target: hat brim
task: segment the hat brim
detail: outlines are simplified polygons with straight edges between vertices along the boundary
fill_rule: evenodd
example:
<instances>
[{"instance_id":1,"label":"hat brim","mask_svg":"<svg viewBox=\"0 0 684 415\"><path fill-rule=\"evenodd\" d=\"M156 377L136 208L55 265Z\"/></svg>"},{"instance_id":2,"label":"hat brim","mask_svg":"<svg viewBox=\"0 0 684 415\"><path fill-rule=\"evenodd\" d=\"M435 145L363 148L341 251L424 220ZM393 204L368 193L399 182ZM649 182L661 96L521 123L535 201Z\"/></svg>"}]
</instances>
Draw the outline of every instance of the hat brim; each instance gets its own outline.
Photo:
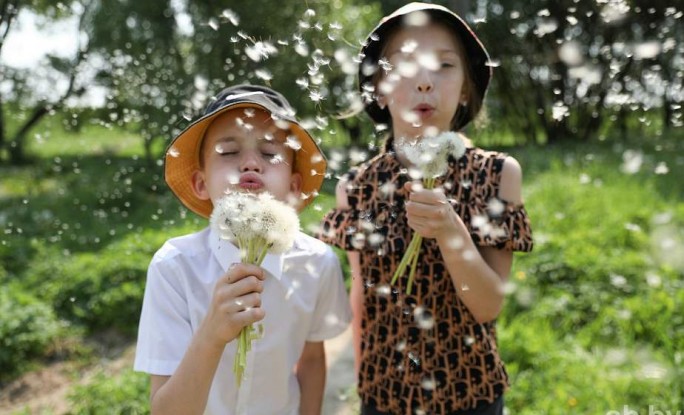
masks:
<instances>
[{"instance_id":1,"label":"hat brim","mask_svg":"<svg viewBox=\"0 0 684 415\"><path fill-rule=\"evenodd\" d=\"M190 210L203 217L208 218L211 214L213 207L211 200L200 199L196 194L192 186L193 174L201 169L200 164L200 155L202 140L207 129L214 119L223 113L237 109L259 109L274 115L274 109L248 101L239 101L204 116L192 123L173 140L166 151L164 175L166 182L178 199ZM302 179L301 194L301 202L297 208L301 210L309 204L315 198L324 180L327 164L324 155L311 135L293 119L285 118L280 118L288 123L290 130L298 139L301 145L300 149L296 150L295 160L293 171L300 174Z\"/></svg>"},{"instance_id":2,"label":"hat brim","mask_svg":"<svg viewBox=\"0 0 684 415\"><path fill-rule=\"evenodd\" d=\"M476 89L483 101L492 75L489 56L484 46L464 20L445 7L433 4L421 3L409 3L384 18L370 34L361 50L362 60L358 70L359 90L362 95L366 95L368 88L372 86L372 81L376 71L379 70L378 61L388 33L402 24L404 17L411 13L418 12L428 13L431 18L445 23L457 32L471 65ZM374 98L369 98L364 109L375 123L386 124L391 124L391 116L387 108L380 108ZM472 115L468 113L457 127L458 130L468 124L472 119Z\"/></svg>"}]
</instances>

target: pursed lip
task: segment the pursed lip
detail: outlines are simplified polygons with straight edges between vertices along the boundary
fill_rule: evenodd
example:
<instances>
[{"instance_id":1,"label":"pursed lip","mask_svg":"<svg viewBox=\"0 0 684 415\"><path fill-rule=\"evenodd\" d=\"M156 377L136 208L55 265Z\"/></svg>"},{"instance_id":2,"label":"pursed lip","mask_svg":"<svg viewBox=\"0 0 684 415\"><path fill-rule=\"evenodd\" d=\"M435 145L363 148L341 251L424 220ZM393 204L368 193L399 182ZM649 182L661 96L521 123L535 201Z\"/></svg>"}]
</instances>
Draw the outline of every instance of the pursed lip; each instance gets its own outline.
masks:
<instances>
[{"instance_id":1,"label":"pursed lip","mask_svg":"<svg viewBox=\"0 0 684 415\"><path fill-rule=\"evenodd\" d=\"M430 117L435 111L435 108L428 104L424 103L418 105L413 108L413 111L418 114L421 119L425 119Z\"/></svg>"},{"instance_id":2,"label":"pursed lip","mask_svg":"<svg viewBox=\"0 0 684 415\"><path fill-rule=\"evenodd\" d=\"M264 187L264 183L257 174L253 173L244 173L240 175L238 186L243 189L248 190L258 190Z\"/></svg>"}]
</instances>

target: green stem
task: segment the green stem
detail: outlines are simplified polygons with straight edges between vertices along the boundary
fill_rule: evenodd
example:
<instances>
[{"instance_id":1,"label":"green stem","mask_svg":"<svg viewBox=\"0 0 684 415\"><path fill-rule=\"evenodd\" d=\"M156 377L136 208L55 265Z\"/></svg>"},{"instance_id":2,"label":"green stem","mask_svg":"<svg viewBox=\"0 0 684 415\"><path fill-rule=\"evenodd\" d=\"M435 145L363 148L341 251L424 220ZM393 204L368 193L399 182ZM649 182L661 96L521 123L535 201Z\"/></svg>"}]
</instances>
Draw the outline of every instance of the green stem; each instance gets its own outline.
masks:
<instances>
[{"instance_id":1,"label":"green stem","mask_svg":"<svg viewBox=\"0 0 684 415\"><path fill-rule=\"evenodd\" d=\"M392 285L395 283L399 276L403 274L408 264L412 259L413 255L420 243L419 235L414 235L401 261L396 270L390 283Z\"/></svg>"},{"instance_id":2,"label":"green stem","mask_svg":"<svg viewBox=\"0 0 684 415\"><path fill-rule=\"evenodd\" d=\"M406 294L410 294L412 287L415 274L417 265L417 261L419 256L420 250L420 246L422 242L422 238L419 234L414 239L418 240L417 244L417 248L413 257L406 290Z\"/></svg>"}]
</instances>

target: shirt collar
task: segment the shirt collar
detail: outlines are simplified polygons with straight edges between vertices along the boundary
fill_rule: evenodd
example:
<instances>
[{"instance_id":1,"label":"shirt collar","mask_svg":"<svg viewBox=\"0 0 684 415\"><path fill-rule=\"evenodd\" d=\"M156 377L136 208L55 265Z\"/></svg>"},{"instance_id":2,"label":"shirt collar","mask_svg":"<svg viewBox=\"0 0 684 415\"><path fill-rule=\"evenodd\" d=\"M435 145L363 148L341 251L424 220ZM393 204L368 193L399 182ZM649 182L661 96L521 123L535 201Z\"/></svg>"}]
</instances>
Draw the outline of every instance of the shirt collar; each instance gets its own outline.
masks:
<instances>
[{"instance_id":1,"label":"shirt collar","mask_svg":"<svg viewBox=\"0 0 684 415\"><path fill-rule=\"evenodd\" d=\"M209 237L209 246L214 256L221 266L225 273L231 264L241 262L239 249L230 241L220 238L218 233L213 229L210 228ZM265 256L261 266L265 271L277 280L281 280L283 265L283 254L269 254Z\"/></svg>"}]
</instances>

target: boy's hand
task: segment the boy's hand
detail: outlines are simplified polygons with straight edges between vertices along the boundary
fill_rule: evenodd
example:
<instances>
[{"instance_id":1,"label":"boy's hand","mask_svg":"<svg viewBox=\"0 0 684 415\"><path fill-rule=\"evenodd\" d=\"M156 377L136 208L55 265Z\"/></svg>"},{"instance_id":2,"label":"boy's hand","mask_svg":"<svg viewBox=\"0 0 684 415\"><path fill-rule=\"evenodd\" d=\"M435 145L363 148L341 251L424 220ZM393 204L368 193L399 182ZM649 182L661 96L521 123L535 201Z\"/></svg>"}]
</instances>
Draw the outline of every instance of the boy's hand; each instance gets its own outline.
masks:
<instances>
[{"instance_id":1,"label":"boy's hand","mask_svg":"<svg viewBox=\"0 0 684 415\"><path fill-rule=\"evenodd\" d=\"M258 322L264 318L264 312L261 307L261 295L264 283L264 274L262 268L252 265L239 263L231 266L226 273L217 281L210 306L199 330L207 341L216 347L222 348L229 342L236 338L242 328L252 323Z\"/></svg>"}]
</instances>

